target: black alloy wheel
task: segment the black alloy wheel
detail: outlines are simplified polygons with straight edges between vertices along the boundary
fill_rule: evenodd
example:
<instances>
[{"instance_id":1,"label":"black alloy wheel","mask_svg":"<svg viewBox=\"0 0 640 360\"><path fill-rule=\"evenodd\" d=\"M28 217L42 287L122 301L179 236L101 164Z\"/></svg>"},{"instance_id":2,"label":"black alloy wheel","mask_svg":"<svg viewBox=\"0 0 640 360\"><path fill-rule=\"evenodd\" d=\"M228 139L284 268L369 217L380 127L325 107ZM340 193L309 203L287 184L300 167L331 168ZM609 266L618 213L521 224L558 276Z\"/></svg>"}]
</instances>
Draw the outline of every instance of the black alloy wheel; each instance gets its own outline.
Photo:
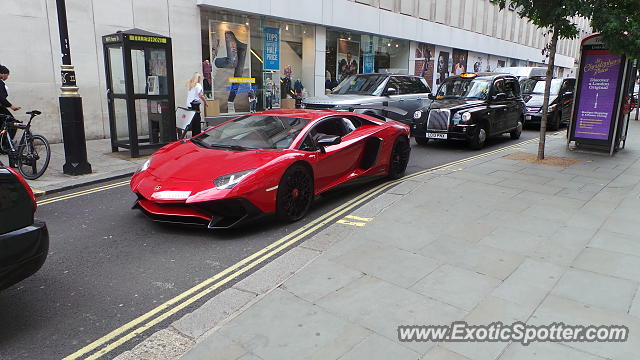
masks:
<instances>
[{"instance_id":1,"label":"black alloy wheel","mask_svg":"<svg viewBox=\"0 0 640 360\"><path fill-rule=\"evenodd\" d=\"M409 161L411 149L408 139L403 136L399 136L396 140L393 147L390 159L389 172L389 177L393 179L399 178L403 176L406 170Z\"/></svg>"},{"instance_id":2,"label":"black alloy wheel","mask_svg":"<svg viewBox=\"0 0 640 360\"><path fill-rule=\"evenodd\" d=\"M284 174L279 184L276 202L276 214L279 219L289 222L294 222L304 218L310 207L314 197L312 173L303 165L299 164L293 164Z\"/></svg>"},{"instance_id":3,"label":"black alloy wheel","mask_svg":"<svg viewBox=\"0 0 640 360\"><path fill-rule=\"evenodd\" d=\"M561 117L559 112L557 111L556 110L551 118L547 117L548 129L551 131L558 131L561 125Z\"/></svg>"},{"instance_id":4,"label":"black alloy wheel","mask_svg":"<svg viewBox=\"0 0 640 360\"><path fill-rule=\"evenodd\" d=\"M516 140L520 138L522 132L523 126L523 125L522 121L519 120L515 129L510 132L510 135L511 139Z\"/></svg>"},{"instance_id":5,"label":"black alloy wheel","mask_svg":"<svg viewBox=\"0 0 640 360\"><path fill-rule=\"evenodd\" d=\"M485 144L486 140L488 136L486 125L480 124L476 127L476 128L472 138L470 139L468 144L470 148L474 149L475 150L479 150L483 148Z\"/></svg>"}]
</instances>

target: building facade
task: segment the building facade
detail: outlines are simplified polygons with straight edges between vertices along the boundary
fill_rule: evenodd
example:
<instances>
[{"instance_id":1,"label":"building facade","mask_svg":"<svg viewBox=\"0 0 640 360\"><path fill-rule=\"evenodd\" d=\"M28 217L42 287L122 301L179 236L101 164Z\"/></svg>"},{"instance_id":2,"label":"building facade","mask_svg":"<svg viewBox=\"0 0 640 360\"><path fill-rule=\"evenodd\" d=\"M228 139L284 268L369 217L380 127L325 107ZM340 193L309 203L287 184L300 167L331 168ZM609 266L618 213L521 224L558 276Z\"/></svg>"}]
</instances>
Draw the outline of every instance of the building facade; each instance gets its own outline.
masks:
<instances>
[{"instance_id":1,"label":"building facade","mask_svg":"<svg viewBox=\"0 0 640 360\"><path fill-rule=\"evenodd\" d=\"M146 0L66 0L72 57L83 102L87 138L106 138L110 136L102 36L135 27L172 38L176 104L184 105L186 97L185 82L197 71L205 74L205 91L222 113L248 111L250 97L257 96L257 109L295 106L295 98L323 94L351 73L384 72L421 74L434 89L447 76L467 71L492 71L501 66L541 66L545 60L541 52L548 39L543 32L508 9L501 11L487 0ZM4 19L0 24L0 31L7 36L0 50L0 63L10 68L12 73L8 83L11 101L25 109L37 108L45 113L33 128L53 141L62 140L58 106L60 57L55 0L3 0ZM579 44L577 40L560 40L556 61L558 77L572 75ZM583 36L589 32L588 23L583 19L575 19ZM141 103L136 109L142 119L149 109Z\"/></svg>"}]
</instances>

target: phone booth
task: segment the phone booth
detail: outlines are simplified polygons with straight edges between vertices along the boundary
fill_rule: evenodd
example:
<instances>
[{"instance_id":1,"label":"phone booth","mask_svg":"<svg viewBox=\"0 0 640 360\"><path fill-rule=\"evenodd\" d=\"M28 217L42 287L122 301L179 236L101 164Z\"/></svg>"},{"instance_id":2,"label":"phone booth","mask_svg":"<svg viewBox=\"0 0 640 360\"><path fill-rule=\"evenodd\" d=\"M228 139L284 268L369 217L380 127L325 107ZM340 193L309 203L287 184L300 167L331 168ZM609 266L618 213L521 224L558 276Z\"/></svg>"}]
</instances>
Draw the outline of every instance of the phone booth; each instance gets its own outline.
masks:
<instances>
[{"instance_id":1,"label":"phone booth","mask_svg":"<svg viewBox=\"0 0 640 360\"><path fill-rule=\"evenodd\" d=\"M611 154L623 148L626 142L629 118L628 103L631 97L632 86L637 68L637 62L630 59L625 56L612 53L608 50L599 34L593 34L583 39L581 43L581 53L578 77L576 83L576 99L573 110L568 135L568 143L574 142L576 148L581 148L605 152Z\"/></svg>"},{"instance_id":2,"label":"phone booth","mask_svg":"<svg viewBox=\"0 0 640 360\"><path fill-rule=\"evenodd\" d=\"M141 149L154 149L176 140L175 104L171 38L139 29L132 29L108 35L102 37L103 45L112 151L117 152L120 148L129 149L131 157L139 157Z\"/></svg>"}]
</instances>

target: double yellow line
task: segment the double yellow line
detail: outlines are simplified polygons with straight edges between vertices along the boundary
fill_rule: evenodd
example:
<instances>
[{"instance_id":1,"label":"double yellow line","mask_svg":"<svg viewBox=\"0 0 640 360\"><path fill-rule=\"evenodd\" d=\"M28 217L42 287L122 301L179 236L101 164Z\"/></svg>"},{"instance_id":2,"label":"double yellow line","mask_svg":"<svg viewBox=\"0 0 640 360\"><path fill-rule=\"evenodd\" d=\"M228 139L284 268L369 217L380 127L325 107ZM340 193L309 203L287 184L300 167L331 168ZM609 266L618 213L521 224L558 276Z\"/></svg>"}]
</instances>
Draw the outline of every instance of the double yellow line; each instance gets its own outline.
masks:
<instances>
[{"instance_id":1,"label":"double yellow line","mask_svg":"<svg viewBox=\"0 0 640 360\"><path fill-rule=\"evenodd\" d=\"M56 202L73 198L90 194L110 189L115 188L129 184L130 180L128 178L127 180L114 183L102 186L81 191L64 195L54 197L41 200L37 202L38 206L49 204Z\"/></svg>"},{"instance_id":2,"label":"double yellow line","mask_svg":"<svg viewBox=\"0 0 640 360\"><path fill-rule=\"evenodd\" d=\"M517 148L523 145L538 140L536 138L516 144L439 166L406 176L400 179L380 184L337 207L253 254L151 310L65 357L61 360L75 360L91 353L85 359L90 360L97 359L158 324L224 285L315 232L341 218L350 211L389 188L407 180L427 173L457 165ZM58 201L70 198L108 189L126 184L126 181L48 200Z\"/></svg>"}]
</instances>

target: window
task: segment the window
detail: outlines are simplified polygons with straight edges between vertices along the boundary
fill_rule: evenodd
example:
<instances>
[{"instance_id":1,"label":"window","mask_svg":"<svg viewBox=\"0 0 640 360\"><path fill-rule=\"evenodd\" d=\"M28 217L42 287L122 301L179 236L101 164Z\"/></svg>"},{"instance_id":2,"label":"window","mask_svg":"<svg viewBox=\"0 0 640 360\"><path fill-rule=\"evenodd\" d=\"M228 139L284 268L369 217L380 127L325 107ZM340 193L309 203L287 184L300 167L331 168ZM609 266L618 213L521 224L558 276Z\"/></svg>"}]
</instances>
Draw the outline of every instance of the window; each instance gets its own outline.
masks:
<instances>
[{"instance_id":1,"label":"window","mask_svg":"<svg viewBox=\"0 0 640 360\"><path fill-rule=\"evenodd\" d=\"M561 93L572 92L574 91L576 79L568 79L564 81L561 91Z\"/></svg>"},{"instance_id":2,"label":"window","mask_svg":"<svg viewBox=\"0 0 640 360\"><path fill-rule=\"evenodd\" d=\"M191 141L201 146L211 148L226 148L230 147L260 149L284 149L289 147L293 141L308 123L308 119L292 117L278 116L250 115L233 120L216 127L212 128Z\"/></svg>"},{"instance_id":3,"label":"window","mask_svg":"<svg viewBox=\"0 0 640 360\"><path fill-rule=\"evenodd\" d=\"M312 129L311 129L310 133L314 140L316 140L324 135L329 136L339 136L341 137L345 135L345 130L344 123L342 118L328 118L330 119L323 120Z\"/></svg>"},{"instance_id":4,"label":"window","mask_svg":"<svg viewBox=\"0 0 640 360\"><path fill-rule=\"evenodd\" d=\"M504 79L499 79L494 82L494 92L495 94L506 93L504 81Z\"/></svg>"},{"instance_id":5,"label":"window","mask_svg":"<svg viewBox=\"0 0 640 360\"><path fill-rule=\"evenodd\" d=\"M512 98L520 96L520 87L518 83L515 79L505 79L504 82L504 91L507 95L508 97Z\"/></svg>"},{"instance_id":6,"label":"window","mask_svg":"<svg viewBox=\"0 0 640 360\"><path fill-rule=\"evenodd\" d=\"M342 119L346 130L345 136L346 135L354 131L359 127L362 126L362 122L359 118L355 117L346 117Z\"/></svg>"},{"instance_id":7,"label":"window","mask_svg":"<svg viewBox=\"0 0 640 360\"><path fill-rule=\"evenodd\" d=\"M391 78L396 81L400 88L400 94L412 94L429 93L430 91L429 87L426 84L426 80L413 77L399 76L401 77L395 77Z\"/></svg>"}]
</instances>

